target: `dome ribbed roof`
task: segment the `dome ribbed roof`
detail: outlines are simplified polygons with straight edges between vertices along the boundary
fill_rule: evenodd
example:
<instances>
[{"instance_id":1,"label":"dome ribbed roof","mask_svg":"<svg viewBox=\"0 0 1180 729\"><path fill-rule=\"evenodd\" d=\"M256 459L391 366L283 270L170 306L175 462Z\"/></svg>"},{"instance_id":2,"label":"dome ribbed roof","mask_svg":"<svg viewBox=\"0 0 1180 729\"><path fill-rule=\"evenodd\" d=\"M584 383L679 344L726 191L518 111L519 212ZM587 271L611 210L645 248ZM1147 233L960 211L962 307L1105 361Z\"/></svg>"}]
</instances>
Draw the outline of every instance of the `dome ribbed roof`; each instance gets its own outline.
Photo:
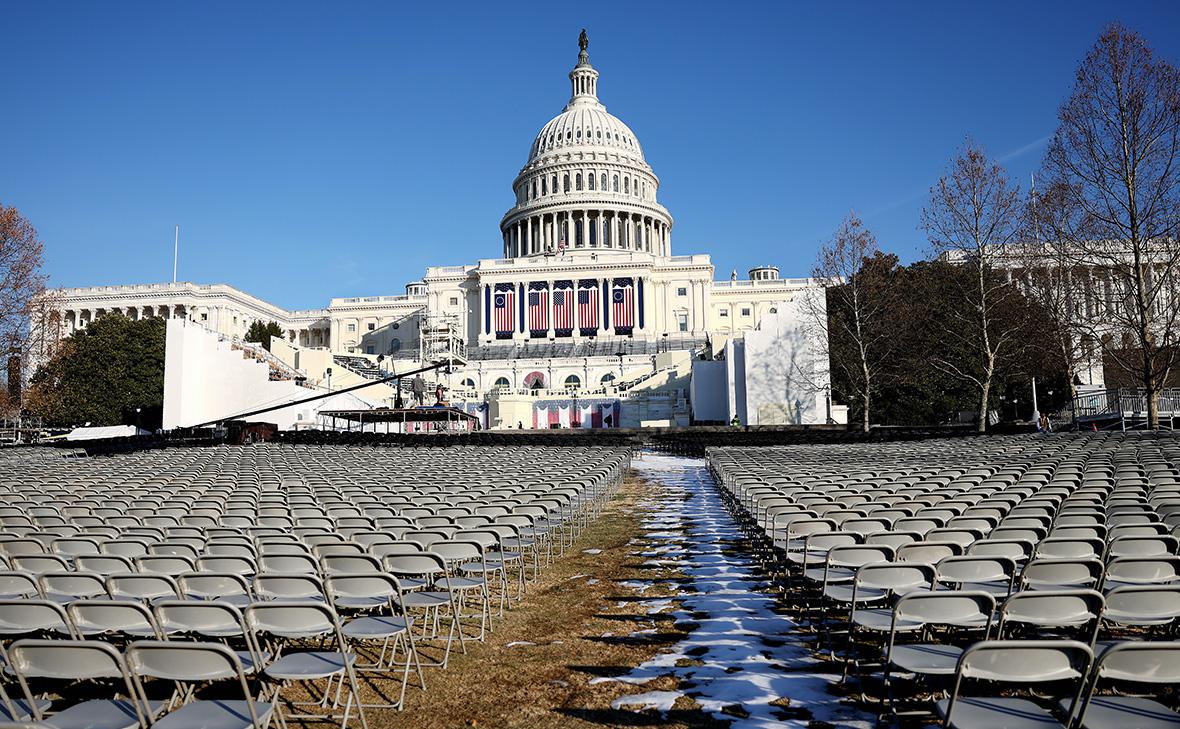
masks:
<instances>
[{"instance_id":1,"label":"dome ribbed roof","mask_svg":"<svg viewBox=\"0 0 1180 729\"><path fill-rule=\"evenodd\" d=\"M581 150L596 151L605 150L628 153L640 161L644 160L642 150L634 134L626 124L606 111L604 107L596 101L590 104L579 98L570 104L564 111L544 125L533 143L529 157L530 162L549 152Z\"/></svg>"}]
</instances>

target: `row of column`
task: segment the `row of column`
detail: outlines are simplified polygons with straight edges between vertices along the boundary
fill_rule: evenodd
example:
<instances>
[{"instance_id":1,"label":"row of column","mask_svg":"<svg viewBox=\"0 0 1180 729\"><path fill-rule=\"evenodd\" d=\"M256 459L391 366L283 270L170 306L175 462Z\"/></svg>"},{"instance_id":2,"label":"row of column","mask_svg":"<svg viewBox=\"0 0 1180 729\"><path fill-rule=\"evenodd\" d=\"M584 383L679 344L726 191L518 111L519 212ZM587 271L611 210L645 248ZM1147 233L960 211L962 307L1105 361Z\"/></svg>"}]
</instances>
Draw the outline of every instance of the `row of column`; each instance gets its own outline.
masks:
<instances>
[{"instance_id":1,"label":"row of column","mask_svg":"<svg viewBox=\"0 0 1180 729\"><path fill-rule=\"evenodd\" d=\"M589 211L556 212L523 218L504 230L503 234L505 257L512 258L557 251L560 244L564 241L564 248L610 248L641 251L663 255L669 255L669 226L662 220L641 214L607 210Z\"/></svg>"},{"instance_id":2,"label":"row of column","mask_svg":"<svg viewBox=\"0 0 1180 729\"><path fill-rule=\"evenodd\" d=\"M174 318L184 318L187 314L185 305L161 305L137 307L133 306L123 307L109 307L70 309L63 310L61 315L67 333L83 328L103 316L111 314L119 314L134 320L145 318L160 317L165 319Z\"/></svg>"}]
</instances>

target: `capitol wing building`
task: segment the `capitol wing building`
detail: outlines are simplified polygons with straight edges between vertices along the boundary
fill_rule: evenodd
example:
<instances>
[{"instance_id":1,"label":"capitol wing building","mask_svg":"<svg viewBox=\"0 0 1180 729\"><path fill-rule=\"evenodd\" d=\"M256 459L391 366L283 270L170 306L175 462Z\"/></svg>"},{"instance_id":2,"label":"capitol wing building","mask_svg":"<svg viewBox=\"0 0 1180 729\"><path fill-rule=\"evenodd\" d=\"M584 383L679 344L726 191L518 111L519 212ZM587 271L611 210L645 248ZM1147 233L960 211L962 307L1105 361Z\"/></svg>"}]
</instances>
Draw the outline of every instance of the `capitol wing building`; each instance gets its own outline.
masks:
<instances>
[{"instance_id":1,"label":"capitol wing building","mask_svg":"<svg viewBox=\"0 0 1180 729\"><path fill-rule=\"evenodd\" d=\"M822 302L822 291L809 279L783 279L774 265L755 267L740 281L735 272L719 282L708 254L672 255L673 216L658 201L659 181L632 129L607 111L598 96L599 73L590 62L584 33L576 65L570 73L571 95L562 112L543 125L512 185L514 203L500 220L501 255L472 264L431 267L399 295L332 299L327 309L287 311L227 285L180 283L61 289L56 292L63 337L105 314L169 318L169 348L180 326L232 347L254 321L277 321L287 336L256 359L269 359L269 379L292 378L302 387L337 389L442 360L452 363L448 371L427 377L445 389L449 402L479 413L485 427L609 427L734 421L749 424L821 423L844 419L844 410L831 404L819 347L802 302ZM395 396L389 386L376 384L357 393L373 406L391 405ZM169 423L167 396L184 390L174 377L166 384L165 427L195 425L179 415ZM288 426L316 427L315 408L294 413ZM246 402L223 402L227 414Z\"/></svg>"}]
</instances>

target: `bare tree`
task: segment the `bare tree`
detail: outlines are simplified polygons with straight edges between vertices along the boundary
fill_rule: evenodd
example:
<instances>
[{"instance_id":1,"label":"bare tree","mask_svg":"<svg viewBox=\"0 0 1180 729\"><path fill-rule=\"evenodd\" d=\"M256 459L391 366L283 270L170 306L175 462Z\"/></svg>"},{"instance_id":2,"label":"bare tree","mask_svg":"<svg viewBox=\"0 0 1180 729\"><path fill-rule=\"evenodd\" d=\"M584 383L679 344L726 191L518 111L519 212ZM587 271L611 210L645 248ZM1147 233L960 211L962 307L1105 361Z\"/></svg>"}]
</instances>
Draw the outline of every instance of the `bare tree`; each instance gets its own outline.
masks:
<instances>
[{"instance_id":1,"label":"bare tree","mask_svg":"<svg viewBox=\"0 0 1180 729\"><path fill-rule=\"evenodd\" d=\"M812 316L822 351L819 357L828 364L827 375L832 376L832 387L843 398L858 403L861 411L861 429L866 433L870 429L873 398L878 391L892 350L893 339L882 324L892 299L891 270L896 264L896 258L885 263L874 236L853 211L842 221L831 239L820 248L812 277L826 289L826 305L813 307Z\"/></svg>"},{"instance_id":2,"label":"bare tree","mask_svg":"<svg viewBox=\"0 0 1180 729\"><path fill-rule=\"evenodd\" d=\"M13 207L7 207L0 203L0 346L7 362L19 361L24 364L35 351L45 347L47 341L56 335L55 327L59 325L59 315L45 294L46 277L42 270L43 260L43 246L34 227ZM16 393L9 392L9 401L20 400ZM9 382L21 380L10 376Z\"/></svg>"},{"instance_id":3,"label":"bare tree","mask_svg":"<svg viewBox=\"0 0 1180 729\"><path fill-rule=\"evenodd\" d=\"M1075 224L1069 218L1075 212L1066 202L1070 194L1058 183L1043 192L1032 191L1029 196L1025 241L1016 248L1010 264L1021 269L1020 281L1029 297L1040 303L1051 322L1052 344L1065 371L1071 397L1077 397L1077 382L1084 367L1088 369L1093 363L1087 361L1093 354L1092 341L1080 315L1086 308L1085 283L1086 270L1077 270L1075 251L1057 235L1056 231Z\"/></svg>"},{"instance_id":4,"label":"bare tree","mask_svg":"<svg viewBox=\"0 0 1180 729\"><path fill-rule=\"evenodd\" d=\"M921 213L921 222L935 253L970 270L969 284L958 292L966 306L951 310L936 320L943 336L957 346L947 346L947 355L935 354L929 364L952 376L972 383L978 390L978 430L986 430L990 395L994 378L1004 358L1011 357L1020 343L1021 322L999 314L1019 292L999 270L999 264L1006 254L1006 247L1019 236L1023 210L1019 188L1010 181L1005 170L968 139L962 151L931 191L930 201ZM967 356L954 356L967 351Z\"/></svg>"},{"instance_id":5,"label":"bare tree","mask_svg":"<svg viewBox=\"0 0 1180 729\"><path fill-rule=\"evenodd\" d=\"M1180 215L1180 75L1173 65L1156 58L1141 37L1117 24L1105 29L1078 69L1072 94L1059 110L1059 126L1046 155L1045 166L1050 178L1065 195L1063 202L1071 211L1052 232L1069 249L1075 267L1101 271L1110 286L1099 315L1084 318L1079 324L1089 327L1107 356L1127 372L1136 372L1146 397L1149 428L1159 428L1158 394L1177 359L1177 330L1180 302L1177 296L1180 256L1177 225Z\"/></svg>"}]
</instances>

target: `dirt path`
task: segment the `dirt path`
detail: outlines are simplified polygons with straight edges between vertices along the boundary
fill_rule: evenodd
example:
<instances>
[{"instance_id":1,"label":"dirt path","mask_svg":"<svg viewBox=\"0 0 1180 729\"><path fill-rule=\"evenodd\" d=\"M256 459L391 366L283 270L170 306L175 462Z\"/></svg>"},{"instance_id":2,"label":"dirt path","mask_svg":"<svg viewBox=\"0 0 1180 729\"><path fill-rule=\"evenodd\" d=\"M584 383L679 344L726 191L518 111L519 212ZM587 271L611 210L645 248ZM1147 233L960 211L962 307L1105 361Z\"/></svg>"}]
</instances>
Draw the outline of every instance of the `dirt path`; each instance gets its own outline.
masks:
<instances>
[{"instance_id":1,"label":"dirt path","mask_svg":"<svg viewBox=\"0 0 1180 729\"><path fill-rule=\"evenodd\" d=\"M678 584L661 575L662 583L649 586L654 568L635 554L635 542L643 533L643 523L665 488L631 475L600 516L580 536L573 549L547 567L539 584L530 585L524 601L505 614L485 643L469 642L467 655L453 655L448 670L426 669L427 691L410 689L405 712L370 712L370 727L410 727L424 729L463 727L557 727L658 726L673 729L727 726L700 712L691 699L681 698L667 715L610 708L613 700L634 691L626 683L591 683L595 678L623 675L687 635L669 615L652 611L652 601L672 593ZM646 685L648 690L675 689L676 680L668 677Z\"/></svg>"}]
</instances>

